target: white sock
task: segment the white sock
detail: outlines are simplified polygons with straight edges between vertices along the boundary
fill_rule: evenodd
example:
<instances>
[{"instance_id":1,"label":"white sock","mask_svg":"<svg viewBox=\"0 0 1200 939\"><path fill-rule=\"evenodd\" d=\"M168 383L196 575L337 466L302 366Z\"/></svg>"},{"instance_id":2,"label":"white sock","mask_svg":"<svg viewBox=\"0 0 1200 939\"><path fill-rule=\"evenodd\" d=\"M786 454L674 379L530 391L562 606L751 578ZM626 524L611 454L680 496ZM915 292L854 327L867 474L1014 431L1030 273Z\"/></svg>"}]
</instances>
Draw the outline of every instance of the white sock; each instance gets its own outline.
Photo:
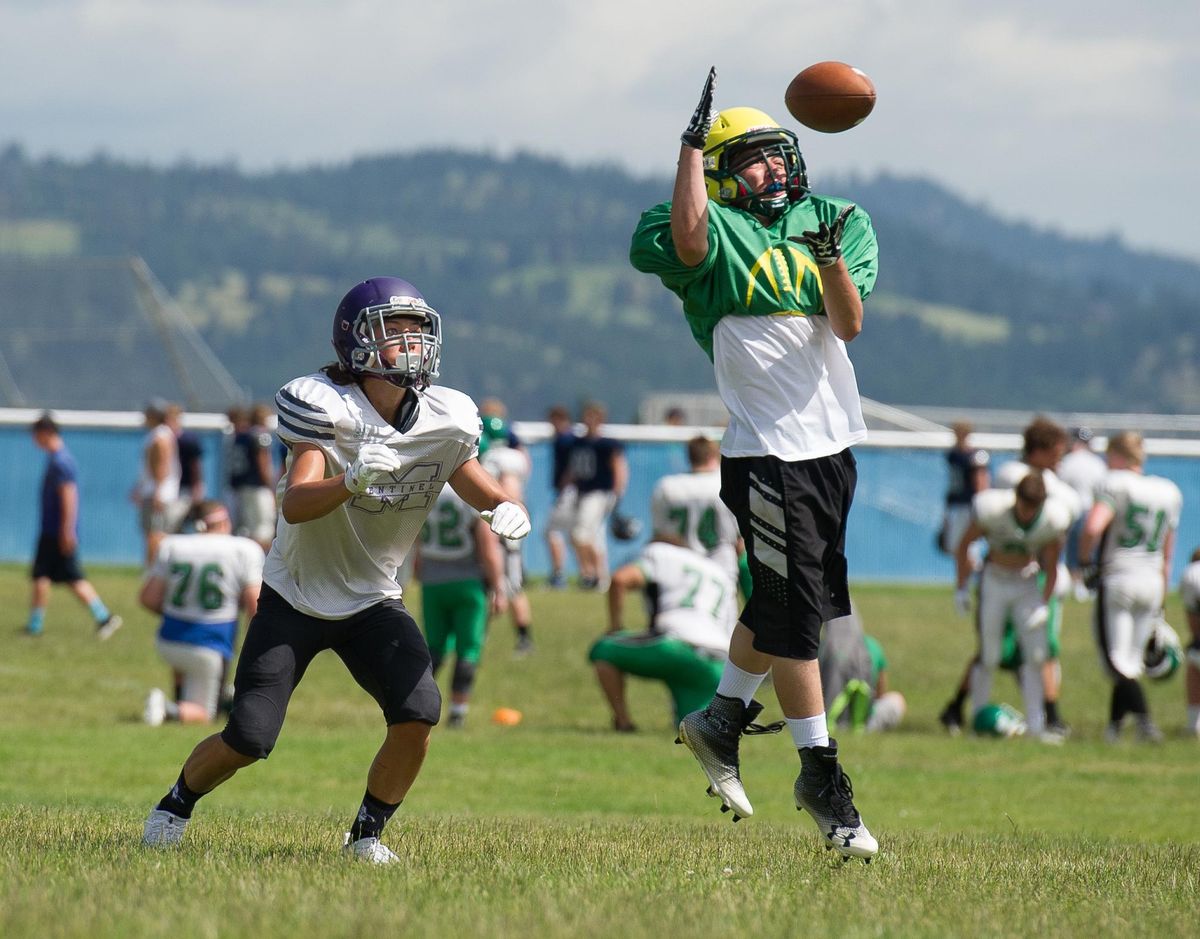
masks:
<instances>
[{"instance_id":1,"label":"white sock","mask_svg":"<svg viewBox=\"0 0 1200 939\"><path fill-rule=\"evenodd\" d=\"M1189 705L1187 708L1187 729L1189 733L1196 735L1200 735L1200 705Z\"/></svg>"},{"instance_id":2,"label":"white sock","mask_svg":"<svg viewBox=\"0 0 1200 939\"><path fill-rule=\"evenodd\" d=\"M754 695L766 677L767 673L755 674L742 670L730 661L726 661L722 675L720 679L716 693L725 697L739 699L748 706Z\"/></svg>"},{"instance_id":3,"label":"white sock","mask_svg":"<svg viewBox=\"0 0 1200 939\"><path fill-rule=\"evenodd\" d=\"M1040 665L1021 665L1019 672L1019 680L1021 688L1026 712L1025 717L1028 733L1033 736L1040 734L1045 728L1044 699L1044 689Z\"/></svg>"},{"instance_id":4,"label":"white sock","mask_svg":"<svg viewBox=\"0 0 1200 939\"><path fill-rule=\"evenodd\" d=\"M815 747L827 747L829 743L829 738L826 715L823 711L820 715L804 718L785 718L796 748Z\"/></svg>"},{"instance_id":5,"label":"white sock","mask_svg":"<svg viewBox=\"0 0 1200 939\"><path fill-rule=\"evenodd\" d=\"M970 718L972 722L975 714L989 703L992 683L992 670L984 666L980 663L976 663L972 669L969 683L971 696L971 713Z\"/></svg>"}]
</instances>

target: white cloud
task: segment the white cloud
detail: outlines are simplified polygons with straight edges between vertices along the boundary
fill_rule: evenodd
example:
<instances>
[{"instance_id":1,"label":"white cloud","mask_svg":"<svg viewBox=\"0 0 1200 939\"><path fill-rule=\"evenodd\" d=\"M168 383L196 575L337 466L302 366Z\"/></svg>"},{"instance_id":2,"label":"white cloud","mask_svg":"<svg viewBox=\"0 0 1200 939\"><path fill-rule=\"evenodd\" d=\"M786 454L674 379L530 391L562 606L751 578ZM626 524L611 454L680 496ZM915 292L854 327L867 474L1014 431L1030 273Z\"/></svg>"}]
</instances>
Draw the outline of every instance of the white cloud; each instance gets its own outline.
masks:
<instances>
[{"instance_id":1,"label":"white cloud","mask_svg":"<svg viewBox=\"0 0 1200 939\"><path fill-rule=\"evenodd\" d=\"M855 0L818 6L747 0L738 5L712 0L614 0L593 4L476 0L435 4L410 0L188 0L10 0L0 6L0 61L9 80L0 83L0 132L35 152L82 156L101 148L113 154L160 161L236 159L248 168L347 159L355 155L441 145L533 151L578 162L617 161L640 173L670 174L681 130L710 63L719 66L718 104L754 103L786 122L781 93L794 73L814 61L839 58L862 66L878 85L879 105L866 123L848 135L802 135L815 178L843 169L923 174L1009 214L1083 233L1121 231L1134 243L1171 247L1200 258L1194 199L1185 196L1199 142L1200 6L1156 3L1135 11L1117 0L1006 0Z\"/></svg>"}]
</instances>

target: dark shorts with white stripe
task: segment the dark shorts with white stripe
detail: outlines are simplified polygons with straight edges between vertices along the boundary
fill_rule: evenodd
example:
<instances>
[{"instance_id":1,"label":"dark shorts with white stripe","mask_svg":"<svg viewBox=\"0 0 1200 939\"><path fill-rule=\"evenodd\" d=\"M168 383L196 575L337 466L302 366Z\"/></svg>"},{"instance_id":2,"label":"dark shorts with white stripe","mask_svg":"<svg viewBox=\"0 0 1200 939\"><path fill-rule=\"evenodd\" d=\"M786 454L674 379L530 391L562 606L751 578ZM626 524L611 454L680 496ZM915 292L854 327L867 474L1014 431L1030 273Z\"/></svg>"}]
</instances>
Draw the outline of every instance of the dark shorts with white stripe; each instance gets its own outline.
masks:
<instances>
[{"instance_id":1,"label":"dark shorts with white stripe","mask_svg":"<svg viewBox=\"0 0 1200 939\"><path fill-rule=\"evenodd\" d=\"M732 458L721 457L721 499L735 516L747 549L754 590L739 619L754 635L754 649L767 654L803 660L816 660L822 625L830 619L851 614L845 551L846 524L857 481L856 461L849 449L828 457L790 462L769 456Z\"/></svg>"},{"instance_id":2,"label":"dark shorts with white stripe","mask_svg":"<svg viewBox=\"0 0 1200 939\"><path fill-rule=\"evenodd\" d=\"M236 752L255 758L266 758L272 750L282 727L290 698L315 655L331 648L342 660L358 684L377 701L388 725L409 722L438 723L442 698L431 671L431 657L419 627L400 600L384 600L344 620L321 620L297 611L273 589L263 583L256 614L249 624L235 674L235 694L229 720L220 737Z\"/></svg>"}]
</instances>

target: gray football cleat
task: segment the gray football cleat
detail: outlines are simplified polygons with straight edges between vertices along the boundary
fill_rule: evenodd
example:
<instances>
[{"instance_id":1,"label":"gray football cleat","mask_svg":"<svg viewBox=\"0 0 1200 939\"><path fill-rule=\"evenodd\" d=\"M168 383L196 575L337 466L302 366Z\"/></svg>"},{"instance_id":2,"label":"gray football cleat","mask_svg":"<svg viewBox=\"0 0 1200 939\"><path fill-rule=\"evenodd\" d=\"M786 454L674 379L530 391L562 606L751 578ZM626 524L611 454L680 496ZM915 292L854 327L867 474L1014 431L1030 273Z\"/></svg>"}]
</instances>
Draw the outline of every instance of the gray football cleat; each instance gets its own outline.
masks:
<instances>
[{"instance_id":1,"label":"gray football cleat","mask_svg":"<svg viewBox=\"0 0 1200 939\"><path fill-rule=\"evenodd\" d=\"M734 822L753 815L753 808L744 790L740 777L739 741L742 734L776 733L786 725L782 722L764 726L752 723L762 710L762 705L756 700L747 705L740 700L717 694L705 709L688 714L680 722L676 742L685 745L696 758L709 781L708 795L721 799L723 812L732 812Z\"/></svg>"},{"instance_id":2,"label":"gray football cleat","mask_svg":"<svg viewBox=\"0 0 1200 939\"><path fill-rule=\"evenodd\" d=\"M149 847L164 848L177 846L181 841L189 820L162 809L154 808L145 821L142 840L142 844Z\"/></svg>"},{"instance_id":3,"label":"gray football cleat","mask_svg":"<svg viewBox=\"0 0 1200 939\"><path fill-rule=\"evenodd\" d=\"M800 748L799 753L803 766L794 786L794 798L797 809L806 811L812 816L826 841L826 849L836 849L845 861L857 857L868 863L878 853L878 843L865 826L853 802L853 791L850 778L844 773L837 759L837 741L831 738L828 747Z\"/></svg>"}]
</instances>

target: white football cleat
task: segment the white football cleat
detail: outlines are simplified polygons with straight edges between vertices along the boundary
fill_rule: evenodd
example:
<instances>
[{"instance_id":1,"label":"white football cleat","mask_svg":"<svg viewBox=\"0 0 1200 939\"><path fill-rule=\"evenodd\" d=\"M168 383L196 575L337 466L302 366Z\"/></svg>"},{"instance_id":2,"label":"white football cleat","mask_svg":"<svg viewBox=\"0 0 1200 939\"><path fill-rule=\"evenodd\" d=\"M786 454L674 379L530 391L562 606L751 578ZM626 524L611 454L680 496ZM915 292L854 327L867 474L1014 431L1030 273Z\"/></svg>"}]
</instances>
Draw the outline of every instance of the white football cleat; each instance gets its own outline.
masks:
<instances>
[{"instance_id":1,"label":"white football cleat","mask_svg":"<svg viewBox=\"0 0 1200 939\"><path fill-rule=\"evenodd\" d=\"M123 621L122 617L116 614L111 614L103 623L97 626L96 632L96 636L99 641L104 641L110 638L123 625Z\"/></svg>"},{"instance_id":2,"label":"white football cleat","mask_svg":"<svg viewBox=\"0 0 1200 939\"><path fill-rule=\"evenodd\" d=\"M159 726L164 722L166 715L166 695L161 689L155 688L149 692L144 705L143 717L144 723L150 726Z\"/></svg>"},{"instance_id":3,"label":"white football cleat","mask_svg":"<svg viewBox=\"0 0 1200 939\"><path fill-rule=\"evenodd\" d=\"M398 863L402 860L389 848L380 842L377 837L367 837L351 842L349 831L344 836L343 853L356 859L379 865Z\"/></svg>"},{"instance_id":4,"label":"white football cleat","mask_svg":"<svg viewBox=\"0 0 1200 939\"><path fill-rule=\"evenodd\" d=\"M168 811L155 808L149 815L145 822L142 840L142 844L149 847L163 848L177 846L181 841L189 819L178 816Z\"/></svg>"}]
</instances>

